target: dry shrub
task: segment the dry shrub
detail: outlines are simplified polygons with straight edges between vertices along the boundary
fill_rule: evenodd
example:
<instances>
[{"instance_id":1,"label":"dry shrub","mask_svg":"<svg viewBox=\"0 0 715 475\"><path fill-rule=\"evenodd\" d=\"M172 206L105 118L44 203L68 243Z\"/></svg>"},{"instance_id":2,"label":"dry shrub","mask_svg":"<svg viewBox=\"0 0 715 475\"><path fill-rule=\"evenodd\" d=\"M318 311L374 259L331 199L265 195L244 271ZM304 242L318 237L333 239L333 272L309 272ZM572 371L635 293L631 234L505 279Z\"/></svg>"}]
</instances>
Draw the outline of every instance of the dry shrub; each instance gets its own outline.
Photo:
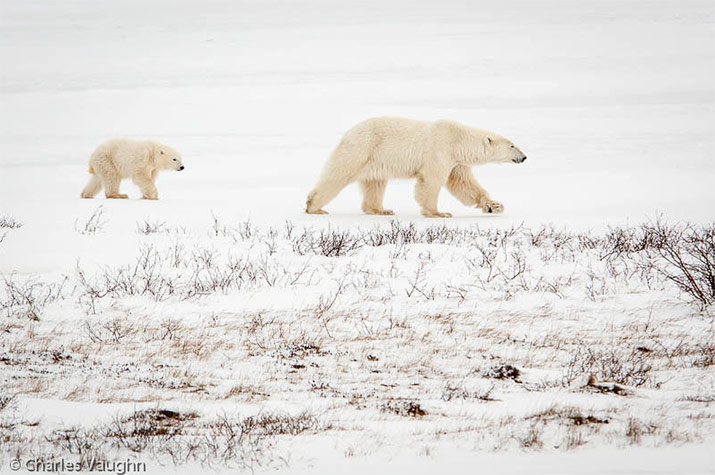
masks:
<instances>
[{"instance_id":1,"label":"dry shrub","mask_svg":"<svg viewBox=\"0 0 715 475\"><path fill-rule=\"evenodd\" d=\"M616 349L604 350L580 347L572 357L567 366L566 381L570 383L584 375L595 377L598 381L613 382L630 386L638 387L651 382L651 376L652 366L648 361L645 354L636 350L624 350Z\"/></svg>"},{"instance_id":2,"label":"dry shrub","mask_svg":"<svg viewBox=\"0 0 715 475\"><path fill-rule=\"evenodd\" d=\"M380 408L380 411L394 414L405 417L422 417L427 415L428 413L421 405L418 401L410 400L400 400L392 399L385 402Z\"/></svg>"}]
</instances>

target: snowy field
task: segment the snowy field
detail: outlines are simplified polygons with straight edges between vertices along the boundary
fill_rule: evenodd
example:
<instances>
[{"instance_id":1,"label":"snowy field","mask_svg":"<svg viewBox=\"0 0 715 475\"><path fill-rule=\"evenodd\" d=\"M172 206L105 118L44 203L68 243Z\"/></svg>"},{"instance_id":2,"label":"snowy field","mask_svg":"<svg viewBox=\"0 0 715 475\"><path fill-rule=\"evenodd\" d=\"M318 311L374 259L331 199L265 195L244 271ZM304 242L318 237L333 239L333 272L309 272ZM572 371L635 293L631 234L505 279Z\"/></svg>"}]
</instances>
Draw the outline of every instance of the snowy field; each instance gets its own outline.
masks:
<instances>
[{"instance_id":1,"label":"snowy field","mask_svg":"<svg viewBox=\"0 0 715 475\"><path fill-rule=\"evenodd\" d=\"M712 1L306 1L1 1L0 6L0 363L0 473L10 472L12 460L127 461L147 463L147 473L244 470L301 473L436 473L713 473L715 469L715 334L713 298L715 179L715 17ZM443 190L439 209L455 214L449 221L420 218L410 182L390 183L385 200L396 219L361 215L359 189L351 186L326 207L329 216L303 215L305 198L339 136L360 120L382 114L429 120L447 118L499 132L513 140L530 158L522 165L490 165L474 170L479 180L507 210L498 217L467 208ZM122 186L131 200L79 200L91 152L100 142L115 136L158 139L181 150L187 170L158 178L160 201L144 201L129 181Z\"/></svg>"}]
</instances>

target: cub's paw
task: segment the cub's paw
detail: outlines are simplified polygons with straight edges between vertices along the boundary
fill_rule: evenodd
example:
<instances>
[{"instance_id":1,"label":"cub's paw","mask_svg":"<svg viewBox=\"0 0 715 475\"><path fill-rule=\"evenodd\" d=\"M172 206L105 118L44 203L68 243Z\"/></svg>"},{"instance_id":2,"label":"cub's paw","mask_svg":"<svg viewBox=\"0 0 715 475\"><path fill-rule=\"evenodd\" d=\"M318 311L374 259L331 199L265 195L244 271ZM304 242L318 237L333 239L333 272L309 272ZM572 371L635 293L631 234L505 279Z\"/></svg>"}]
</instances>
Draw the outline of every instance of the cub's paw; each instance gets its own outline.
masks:
<instances>
[{"instance_id":1,"label":"cub's paw","mask_svg":"<svg viewBox=\"0 0 715 475\"><path fill-rule=\"evenodd\" d=\"M329 214L327 212L321 209L316 210L306 209L306 214L323 215Z\"/></svg>"},{"instance_id":2,"label":"cub's paw","mask_svg":"<svg viewBox=\"0 0 715 475\"><path fill-rule=\"evenodd\" d=\"M111 199L128 199L128 195L126 194L113 194L111 195L107 195L106 198Z\"/></svg>"},{"instance_id":3,"label":"cub's paw","mask_svg":"<svg viewBox=\"0 0 715 475\"><path fill-rule=\"evenodd\" d=\"M385 209L378 210L372 209L368 209L370 210L364 210L365 214L372 215L377 215L390 216L394 215L394 211L393 210Z\"/></svg>"},{"instance_id":4,"label":"cub's paw","mask_svg":"<svg viewBox=\"0 0 715 475\"><path fill-rule=\"evenodd\" d=\"M142 198L142 199L149 200L158 200L158 195L144 195Z\"/></svg>"},{"instance_id":5,"label":"cub's paw","mask_svg":"<svg viewBox=\"0 0 715 475\"><path fill-rule=\"evenodd\" d=\"M423 216L430 218L451 218L453 214L446 212L432 212L430 213L423 213Z\"/></svg>"},{"instance_id":6,"label":"cub's paw","mask_svg":"<svg viewBox=\"0 0 715 475\"><path fill-rule=\"evenodd\" d=\"M504 207L501 203L491 200L487 200L482 206L482 210L484 213L495 214L499 214L504 211Z\"/></svg>"}]
</instances>

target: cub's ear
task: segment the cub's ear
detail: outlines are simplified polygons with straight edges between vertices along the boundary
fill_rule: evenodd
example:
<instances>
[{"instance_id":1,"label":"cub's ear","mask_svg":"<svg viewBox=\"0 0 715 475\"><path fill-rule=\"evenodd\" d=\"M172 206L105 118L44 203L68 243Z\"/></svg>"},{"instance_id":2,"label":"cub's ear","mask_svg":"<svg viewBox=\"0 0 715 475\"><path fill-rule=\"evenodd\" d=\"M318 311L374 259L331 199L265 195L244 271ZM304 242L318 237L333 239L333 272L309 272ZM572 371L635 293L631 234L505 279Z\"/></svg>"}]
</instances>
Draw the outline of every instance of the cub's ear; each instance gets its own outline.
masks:
<instances>
[{"instance_id":1,"label":"cub's ear","mask_svg":"<svg viewBox=\"0 0 715 475\"><path fill-rule=\"evenodd\" d=\"M160 154L163 155L164 153L163 149L160 149Z\"/></svg>"},{"instance_id":2,"label":"cub's ear","mask_svg":"<svg viewBox=\"0 0 715 475\"><path fill-rule=\"evenodd\" d=\"M486 136L484 140L484 145L487 146L493 145L492 144L493 141L492 141L491 137L487 136Z\"/></svg>"}]
</instances>

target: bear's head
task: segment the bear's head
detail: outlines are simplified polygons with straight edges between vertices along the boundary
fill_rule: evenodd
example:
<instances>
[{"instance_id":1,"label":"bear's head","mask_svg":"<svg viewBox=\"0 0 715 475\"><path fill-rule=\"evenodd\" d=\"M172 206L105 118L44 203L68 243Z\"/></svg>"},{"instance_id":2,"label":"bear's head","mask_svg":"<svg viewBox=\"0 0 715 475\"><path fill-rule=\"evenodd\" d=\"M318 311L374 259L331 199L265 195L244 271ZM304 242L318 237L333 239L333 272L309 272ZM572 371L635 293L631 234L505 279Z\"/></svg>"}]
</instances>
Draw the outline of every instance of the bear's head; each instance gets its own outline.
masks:
<instances>
[{"instance_id":1,"label":"bear's head","mask_svg":"<svg viewBox=\"0 0 715 475\"><path fill-rule=\"evenodd\" d=\"M516 163L523 163L527 157L522 151L509 140L496 134L490 133L483 138L483 154L485 162L498 163L505 163L509 162Z\"/></svg>"},{"instance_id":2,"label":"bear's head","mask_svg":"<svg viewBox=\"0 0 715 475\"><path fill-rule=\"evenodd\" d=\"M185 169L183 164L182 157L176 150L168 146L161 144L156 144L154 151L154 160L156 168L160 170L171 170L180 171Z\"/></svg>"}]
</instances>

